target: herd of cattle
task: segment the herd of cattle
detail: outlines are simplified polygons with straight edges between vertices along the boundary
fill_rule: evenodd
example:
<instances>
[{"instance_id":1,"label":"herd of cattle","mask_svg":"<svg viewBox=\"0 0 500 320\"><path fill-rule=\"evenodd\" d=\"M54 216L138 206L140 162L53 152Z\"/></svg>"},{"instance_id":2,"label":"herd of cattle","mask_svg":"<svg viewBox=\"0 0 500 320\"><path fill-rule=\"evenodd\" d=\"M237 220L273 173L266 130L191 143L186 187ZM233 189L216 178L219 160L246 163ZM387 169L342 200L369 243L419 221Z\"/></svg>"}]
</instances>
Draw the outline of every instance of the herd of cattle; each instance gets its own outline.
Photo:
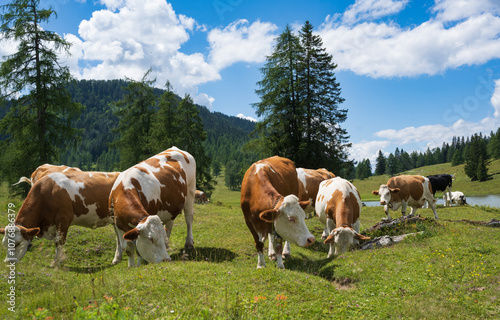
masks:
<instances>
[{"instance_id":1,"label":"herd of cattle","mask_svg":"<svg viewBox=\"0 0 500 320\"><path fill-rule=\"evenodd\" d=\"M9 248L8 261L20 261L26 253L34 236L55 241L56 253L51 266L56 267L64 260L63 246L70 226L75 225L91 228L102 227L112 223L115 231L117 244L113 264L120 263L124 249L128 255L128 267L140 265L143 260L152 263L171 260L167 251L174 220L183 211L187 228L185 249L192 249L194 244L192 230L194 202L205 203L209 201L203 192L196 190L196 161L188 152L173 147L146 160L122 172L86 172L76 168L46 164L39 167L32 173L31 178L22 177L19 182L28 182L32 186L12 225L0 230L4 234L3 245ZM241 189L241 206L245 221L254 239L258 257L257 269L266 266L263 250L265 240L269 239L268 252L269 259L276 260L278 268L284 268L283 257L290 256L290 241L302 247L310 246L316 240L305 224L306 214L314 211L324 226L322 237L330 247L328 257L339 255L358 245L360 241L370 239L359 233L360 225L359 218L362 204L358 190L352 183L324 169L317 170L297 168L291 160L277 156L255 162L248 170L243 179ZM412 214L427 201L437 219L435 191L445 191L445 205L455 202L466 203L463 194L451 193L452 175L440 175L428 177L405 175L392 178L372 194L380 195L380 202L390 220L388 209L397 210L400 206L404 216L408 205Z\"/></svg>"}]
</instances>

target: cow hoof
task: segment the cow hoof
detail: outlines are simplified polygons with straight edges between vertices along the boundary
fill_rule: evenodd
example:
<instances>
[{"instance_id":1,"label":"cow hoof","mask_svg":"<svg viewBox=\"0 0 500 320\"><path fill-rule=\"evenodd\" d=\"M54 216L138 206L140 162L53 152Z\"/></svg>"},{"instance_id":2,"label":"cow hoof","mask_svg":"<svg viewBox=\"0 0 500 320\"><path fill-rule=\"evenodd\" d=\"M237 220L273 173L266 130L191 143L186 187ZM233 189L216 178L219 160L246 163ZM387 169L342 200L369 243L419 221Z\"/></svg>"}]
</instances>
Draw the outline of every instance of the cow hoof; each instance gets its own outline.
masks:
<instances>
[{"instance_id":1,"label":"cow hoof","mask_svg":"<svg viewBox=\"0 0 500 320\"><path fill-rule=\"evenodd\" d=\"M285 258L290 258L291 257L291 253L283 253L282 256L282 258L287 259Z\"/></svg>"},{"instance_id":2,"label":"cow hoof","mask_svg":"<svg viewBox=\"0 0 500 320\"><path fill-rule=\"evenodd\" d=\"M277 257L276 259L276 254L273 254L268 256L271 261L276 261Z\"/></svg>"}]
</instances>

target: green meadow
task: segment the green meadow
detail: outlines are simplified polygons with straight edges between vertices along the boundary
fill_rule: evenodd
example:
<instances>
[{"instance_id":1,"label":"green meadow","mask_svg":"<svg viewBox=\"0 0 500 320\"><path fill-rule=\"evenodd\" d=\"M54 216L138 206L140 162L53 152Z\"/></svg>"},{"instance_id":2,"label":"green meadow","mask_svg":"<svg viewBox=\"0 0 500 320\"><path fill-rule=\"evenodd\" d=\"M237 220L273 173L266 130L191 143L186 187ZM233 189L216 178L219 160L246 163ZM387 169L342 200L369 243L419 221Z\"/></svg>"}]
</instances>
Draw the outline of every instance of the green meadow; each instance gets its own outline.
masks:
<instances>
[{"instance_id":1,"label":"green meadow","mask_svg":"<svg viewBox=\"0 0 500 320\"><path fill-rule=\"evenodd\" d=\"M252 237L245 224L239 204L239 192L227 190L221 177L209 205L195 205L194 227L195 250L184 254L183 249L186 231L183 216L176 218L170 242L172 262L128 268L126 258L116 266L111 265L115 248L115 236L111 226L93 230L76 227L71 227L65 249L67 258L60 269L49 268L55 252L53 242L43 239L34 239L32 248L15 268L15 312L9 311L10 269L6 263L0 263L0 319L329 319L499 319L500 312L500 230L458 221L464 219L483 221L500 218L500 209L474 206L438 207L440 221L436 222L430 209L420 209L416 212L427 219L422 222L402 226L396 233L423 232L394 246L346 253L334 259L326 259L328 248L320 239L323 227L316 217L305 222L318 241L308 249L292 245L292 257L285 260L285 270L277 270L275 262L267 260L267 268L256 270L257 258ZM500 194L500 184L496 175L489 181L470 187L460 168L431 166L425 174L457 171L456 189L468 194ZM363 207L361 213L362 231L385 218L382 207ZM0 226L7 223L7 206L12 202L18 211L23 200L8 195L6 186L0 188ZM353 181L367 201L371 190L378 189L378 184L387 181L386 177L376 177L361 181ZM7 249L1 248L2 261ZM500 171L497 161L495 172Z\"/></svg>"}]
</instances>

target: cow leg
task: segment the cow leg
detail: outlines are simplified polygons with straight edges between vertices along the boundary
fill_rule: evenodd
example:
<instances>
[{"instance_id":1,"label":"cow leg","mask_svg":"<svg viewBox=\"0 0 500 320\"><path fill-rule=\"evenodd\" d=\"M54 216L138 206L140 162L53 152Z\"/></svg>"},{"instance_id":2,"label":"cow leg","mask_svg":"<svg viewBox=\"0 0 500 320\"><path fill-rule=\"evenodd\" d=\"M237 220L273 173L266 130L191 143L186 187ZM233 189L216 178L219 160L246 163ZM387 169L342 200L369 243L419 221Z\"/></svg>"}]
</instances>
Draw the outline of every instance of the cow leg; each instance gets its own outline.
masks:
<instances>
[{"instance_id":1,"label":"cow leg","mask_svg":"<svg viewBox=\"0 0 500 320\"><path fill-rule=\"evenodd\" d=\"M113 222L114 231L115 229L116 241L116 249L114 258L112 262L113 265L117 264L122 261L123 250L126 245L127 244L123 243L124 241L117 228L115 224Z\"/></svg>"},{"instance_id":2,"label":"cow leg","mask_svg":"<svg viewBox=\"0 0 500 320\"><path fill-rule=\"evenodd\" d=\"M274 240L272 235L270 234L268 234L269 245L268 246L268 256L270 260L275 261L276 259L276 253L274 249Z\"/></svg>"},{"instance_id":3,"label":"cow leg","mask_svg":"<svg viewBox=\"0 0 500 320\"><path fill-rule=\"evenodd\" d=\"M128 258L128 267L134 267L135 265L135 245L133 242L129 241L127 241L126 244L126 251Z\"/></svg>"},{"instance_id":4,"label":"cow leg","mask_svg":"<svg viewBox=\"0 0 500 320\"><path fill-rule=\"evenodd\" d=\"M169 241L172 229L173 229L174 222L175 221L171 220L166 223L165 224L166 231L167 235L166 242L166 248L169 249Z\"/></svg>"},{"instance_id":5,"label":"cow leg","mask_svg":"<svg viewBox=\"0 0 500 320\"><path fill-rule=\"evenodd\" d=\"M401 205L402 207L401 212L402 216L405 216L406 214L407 204L404 200Z\"/></svg>"},{"instance_id":6,"label":"cow leg","mask_svg":"<svg viewBox=\"0 0 500 320\"><path fill-rule=\"evenodd\" d=\"M451 206L453 201L452 198L451 191L450 187L447 187L445 191L445 192L447 191L448 195L447 202L446 200L445 206Z\"/></svg>"},{"instance_id":7,"label":"cow leg","mask_svg":"<svg viewBox=\"0 0 500 320\"><path fill-rule=\"evenodd\" d=\"M275 238L273 242L274 251L276 252L276 257L277 267L281 269L285 269L282 258L283 248L283 243L282 245L283 239L281 239L283 238L271 236L274 238Z\"/></svg>"},{"instance_id":8,"label":"cow leg","mask_svg":"<svg viewBox=\"0 0 500 320\"><path fill-rule=\"evenodd\" d=\"M285 241L285 245L283 251L282 257L284 258L288 258L292 256L291 255L290 245L289 241Z\"/></svg>"},{"instance_id":9,"label":"cow leg","mask_svg":"<svg viewBox=\"0 0 500 320\"><path fill-rule=\"evenodd\" d=\"M335 229L335 225L333 220L329 218L327 218L326 221L326 226L327 236ZM329 246L329 251L327 257L328 258L334 256L335 248L335 247L334 243L330 243Z\"/></svg>"},{"instance_id":10,"label":"cow leg","mask_svg":"<svg viewBox=\"0 0 500 320\"><path fill-rule=\"evenodd\" d=\"M259 237L259 235L255 230L252 223L245 219L245 222L253 237L254 238L255 246L258 256L258 260L257 269L265 268L266 264L263 252L264 244L261 240L262 237L263 242L265 240L265 236L263 236Z\"/></svg>"},{"instance_id":11,"label":"cow leg","mask_svg":"<svg viewBox=\"0 0 500 320\"><path fill-rule=\"evenodd\" d=\"M436 220L438 220L438 217L436 209L436 204L433 200L432 202L429 202L429 206L430 205L433 212Z\"/></svg>"},{"instance_id":12,"label":"cow leg","mask_svg":"<svg viewBox=\"0 0 500 320\"><path fill-rule=\"evenodd\" d=\"M59 225L57 229L55 239L54 238L56 250L55 251L55 257L50 266L54 268L55 268L59 267L60 263L66 259L66 257L64 253L63 245L65 244L66 237L69 226L71 222L66 221L62 221Z\"/></svg>"},{"instance_id":13,"label":"cow leg","mask_svg":"<svg viewBox=\"0 0 500 320\"><path fill-rule=\"evenodd\" d=\"M384 205L384 211L386 215L386 220L390 220L388 221L392 220L392 219L389 213L389 209L387 205Z\"/></svg>"},{"instance_id":14,"label":"cow leg","mask_svg":"<svg viewBox=\"0 0 500 320\"><path fill-rule=\"evenodd\" d=\"M266 266L266 264L264 256L262 251L259 251L258 254L258 262L257 269L265 268Z\"/></svg>"},{"instance_id":15,"label":"cow leg","mask_svg":"<svg viewBox=\"0 0 500 320\"><path fill-rule=\"evenodd\" d=\"M185 219L187 227L187 231L186 240L184 248L187 250L188 249L193 249L194 247L194 241L192 231L193 218L194 212L193 206L193 201L186 201L185 205L184 206L184 211Z\"/></svg>"}]
</instances>

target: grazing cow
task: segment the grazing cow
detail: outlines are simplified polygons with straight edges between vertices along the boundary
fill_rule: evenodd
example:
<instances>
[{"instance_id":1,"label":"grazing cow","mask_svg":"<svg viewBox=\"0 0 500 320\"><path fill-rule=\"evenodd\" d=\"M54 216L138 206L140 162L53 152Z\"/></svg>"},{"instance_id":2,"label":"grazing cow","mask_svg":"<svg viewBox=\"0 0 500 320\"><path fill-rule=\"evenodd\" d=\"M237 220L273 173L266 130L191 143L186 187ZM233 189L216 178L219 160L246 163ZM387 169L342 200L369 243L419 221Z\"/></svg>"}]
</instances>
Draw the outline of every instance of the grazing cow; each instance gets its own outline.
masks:
<instances>
[{"instance_id":1,"label":"grazing cow","mask_svg":"<svg viewBox=\"0 0 500 320\"><path fill-rule=\"evenodd\" d=\"M372 191L372 194L380 196L380 204L385 206L383 207L388 219L391 219L388 209L389 208L395 211L401 206L403 217L406 213L406 208L408 205L412 207L410 215L414 214L416 210L424 205L425 201L428 201L433 211L436 220L438 220L435 201L433 194L431 185L428 178L417 175L401 175L389 179L386 185L381 185L379 189Z\"/></svg>"},{"instance_id":2,"label":"grazing cow","mask_svg":"<svg viewBox=\"0 0 500 320\"><path fill-rule=\"evenodd\" d=\"M440 174L436 175L432 175L426 176L429 180L432 187L432 193L435 198L435 194L438 190L443 192L447 191L448 193L449 198L451 199L451 191L452 183L454 180L454 176L452 176L448 174ZM449 204L445 202L445 207Z\"/></svg>"},{"instance_id":3,"label":"grazing cow","mask_svg":"<svg viewBox=\"0 0 500 320\"><path fill-rule=\"evenodd\" d=\"M138 253L137 266L141 264L142 258L150 263L154 263L170 260L167 250L169 237L172 230L173 220L184 210L187 227L187 233L185 245L186 249L193 248L192 224L193 220L193 206L196 187L196 165L195 160L190 154L175 147L172 147L122 172L113 186L109 199L110 210L114 212L115 226L119 247L126 250L128 257L128 267L135 266L134 246ZM113 265L121 261L121 252L114 257Z\"/></svg>"},{"instance_id":4,"label":"grazing cow","mask_svg":"<svg viewBox=\"0 0 500 320\"><path fill-rule=\"evenodd\" d=\"M360 223L359 219L361 206L362 206L358 190L348 181L338 177L321 182L316 199L316 212L320 220L326 228L327 236L324 243L330 245L328 258L342 254L359 245L359 240L368 240L371 238L359 234Z\"/></svg>"},{"instance_id":5,"label":"grazing cow","mask_svg":"<svg viewBox=\"0 0 500 320\"><path fill-rule=\"evenodd\" d=\"M49 164L45 164L40 166L32 173L31 178L24 177L24 176L20 178L18 182L12 185L17 185L23 182L30 183L28 184L32 185L37 181L43 177L53 172L63 172L82 171L78 168L74 168L63 165L58 166Z\"/></svg>"},{"instance_id":6,"label":"grazing cow","mask_svg":"<svg viewBox=\"0 0 500 320\"><path fill-rule=\"evenodd\" d=\"M453 204L458 204L463 205L467 204L466 199L466 198L463 192L457 191L453 191L455 192L451 192L451 198L452 199L448 198L448 194L445 193L443 196L443 201L444 199L445 206L450 206Z\"/></svg>"},{"instance_id":7,"label":"grazing cow","mask_svg":"<svg viewBox=\"0 0 500 320\"><path fill-rule=\"evenodd\" d=\"M202 204L210 203L209 202L209 200L207 196L203 191L197 190L195 192L195 203Z\"/></svg>"},{"instance_id":8,"label":"grazing cow","mask_svg":"<svg viewBox=\"0 0 500 320\"><path fill-rule=\"evenodd\" d=\"M303 209L310 205L309 201L299 202L298 195L298 179L294 163L288 159L275 156L267 159L261 160L251 165L244 175L241 190L241 206L247 226L253 235L258 256L258 263L257 268L262 268L266 266L263 253L264 241L269 237L269 248L276 252L277 266L284 269L282 258L282 239L293 242L302 247L310 246L315 240L314 236L310 233L305 223L305 213Z\"/></svg>"},{"instance_id":9,"label":"grazing cow","mask_svg":"<svg viewBox=\"0 0 500 320\"><path fill-rule=\"evenodd\" d=\"M84 172L77 169L64 172L51 172L41 179L32 179L33 185L20 209L13 226L7 226L6 230L1 228L0 233L6 234L2 243L10 248L9 244L14 238L15 244L15 254L6 259L20 261L24 256L32 239L36 236L55 241L56 249L55 257L50 266L57 267L64 259L63 246L66 240L68 230L71 225L76 225L91 228L95 228L105 226L112 222L108 208L108 200L111 188L119 174L118 172Z\"/></svg>"}]
</instances>

